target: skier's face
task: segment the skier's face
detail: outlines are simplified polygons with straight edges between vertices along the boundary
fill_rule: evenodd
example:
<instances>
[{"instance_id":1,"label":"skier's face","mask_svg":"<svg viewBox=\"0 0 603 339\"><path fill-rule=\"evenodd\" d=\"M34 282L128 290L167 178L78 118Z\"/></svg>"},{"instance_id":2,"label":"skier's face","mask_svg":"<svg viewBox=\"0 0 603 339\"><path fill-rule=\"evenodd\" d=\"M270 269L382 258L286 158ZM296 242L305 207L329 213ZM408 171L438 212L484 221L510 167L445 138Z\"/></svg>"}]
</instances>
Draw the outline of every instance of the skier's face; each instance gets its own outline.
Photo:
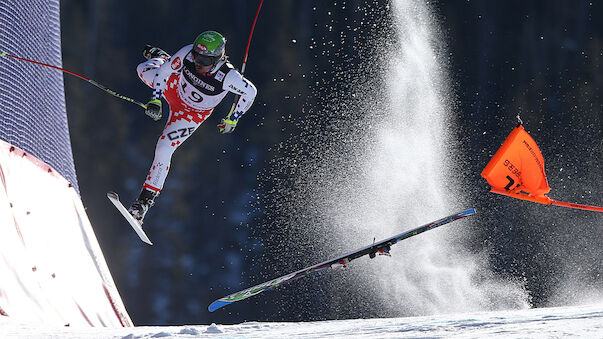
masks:
<instances>
[{"instance_id":1,"label":"skier's face","mask_svg":"<svg viewBox=\"0 0 603 339\"><path fill-rule=\"evenodd\" d=\"M201 68L205 68L209 67L210 68L217 64L221 58L220 56L211 56L203 55L198 53L193 50L192 52L192 56L196 67L198 71L200 67Z\"/></svg>"},{"instance_id":2,"label":"skier's face","mask_svg":"<svg viewBox=\"0 0 603 339\"><path fill-rule=\"evenodd\" d=\"M211 66L215 65L219 61L221 57L219 56L209 56L200 54L194 51L192 51L192 55L194 60L196 64L198 64L202 66Z\"/></svg>"},{"instance_id":3,"label":"skier's face","mask_svg":"<svg viewBox=\"0 0 603 339\"><path fill-rule=\"evenodd\" d=\"M218 61L219 61L220 57L215 57L205 56L195 52L196 51L192 51L192 58L193 56L196 71L201 74L209 72Z\"/></svg>"}]
</instances>

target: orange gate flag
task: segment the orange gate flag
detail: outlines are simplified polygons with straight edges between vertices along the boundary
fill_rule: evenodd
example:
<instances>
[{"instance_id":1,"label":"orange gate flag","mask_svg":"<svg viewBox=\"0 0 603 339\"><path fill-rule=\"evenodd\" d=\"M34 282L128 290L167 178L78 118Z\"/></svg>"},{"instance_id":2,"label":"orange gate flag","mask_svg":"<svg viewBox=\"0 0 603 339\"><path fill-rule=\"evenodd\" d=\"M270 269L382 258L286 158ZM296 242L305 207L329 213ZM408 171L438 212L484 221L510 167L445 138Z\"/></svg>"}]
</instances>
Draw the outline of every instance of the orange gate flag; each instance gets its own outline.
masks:
<instances>
[{"instance_id":1,"label":"orange gate flag","mask_svg":"<svg viewBox=\"0 0 603 339\"><path fill-rule=\"evenodd\" d=\"M548 205L554 205L593 211L603 212L603 207L585 205L556 201L545 195L551 191L547 181L544 168L544 159L539 148L534 140L519 123L513 130L483 170L481 174L491 186L491 192L501 194L520 199Z\"/></svg>"}]
</instances>

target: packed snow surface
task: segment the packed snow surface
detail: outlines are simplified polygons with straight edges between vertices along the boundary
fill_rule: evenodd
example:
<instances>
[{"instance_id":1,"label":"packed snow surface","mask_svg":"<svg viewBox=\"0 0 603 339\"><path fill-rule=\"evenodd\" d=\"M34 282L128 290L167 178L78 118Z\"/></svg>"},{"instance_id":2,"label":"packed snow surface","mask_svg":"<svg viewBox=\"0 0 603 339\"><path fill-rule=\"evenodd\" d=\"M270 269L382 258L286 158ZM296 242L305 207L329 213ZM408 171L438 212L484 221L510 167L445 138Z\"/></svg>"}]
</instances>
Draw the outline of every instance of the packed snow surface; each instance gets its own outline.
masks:
<instances>
[{"instance_id":1,"label":"packed snow surface","mask_svg":"<svg viewBox=\"0 0 603 339\"><path fill-rule=\"evenodd\" d=\"M38 327L32 324L19 324L6 317L0 317L0 332L3 338L190 338L373 338L438 337L482 338L487 337L539 338L564 337L603 338L603 304L597 305L531 309L491 312L453 314L417 317L378 319L363 319L308 322L281 322L277 323L261 322L248 322L232 325L213 324L209 325L167 326L124 328L98 328Z\"/></svg>"}]
</instances>

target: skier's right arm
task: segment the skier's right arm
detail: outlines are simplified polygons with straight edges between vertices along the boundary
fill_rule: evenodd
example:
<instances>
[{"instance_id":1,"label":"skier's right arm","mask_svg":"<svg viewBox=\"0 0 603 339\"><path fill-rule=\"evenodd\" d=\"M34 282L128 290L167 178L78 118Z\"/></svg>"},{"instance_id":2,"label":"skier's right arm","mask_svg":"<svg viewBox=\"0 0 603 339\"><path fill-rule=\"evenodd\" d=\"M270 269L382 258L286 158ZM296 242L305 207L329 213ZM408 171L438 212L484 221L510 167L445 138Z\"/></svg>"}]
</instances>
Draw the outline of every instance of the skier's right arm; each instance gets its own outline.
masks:
<instances>
[{"instance_id":1,"label":"skier's right arm","mask_svg":"<svg viewBox=\"0 0 603 339\"><path fill-rule=\"evenodd\" d=\"M182 67L184 59L192 49L192 44L182 48L169 59L160 66L155 76L153 83L153 91L151 99L146 105L145 109L145 113L155 120L159 120L161 117L161 97L167 83L167 80L172 73L180 71Z\"/></svg>"}]
</instances>

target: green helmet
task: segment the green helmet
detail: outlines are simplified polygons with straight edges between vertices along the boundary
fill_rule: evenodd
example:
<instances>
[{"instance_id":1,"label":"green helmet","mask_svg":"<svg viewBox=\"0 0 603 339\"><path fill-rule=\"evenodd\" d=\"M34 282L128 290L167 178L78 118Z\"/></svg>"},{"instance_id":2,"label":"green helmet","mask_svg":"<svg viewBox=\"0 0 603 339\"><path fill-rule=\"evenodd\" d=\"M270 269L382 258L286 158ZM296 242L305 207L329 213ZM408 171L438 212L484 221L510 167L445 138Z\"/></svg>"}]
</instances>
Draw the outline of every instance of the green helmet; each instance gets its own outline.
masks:
<instances>
[{"instance_id":1,"label":"green helmet","mask_svg":"<svg viewBox=\"0 0 603 339\"><path fill-rule=\"evenodd\" d=\"M193 55L195 62L203 66L215 65L225 54L225 48L226 40L220 33L213 31L205 31L196 38L193 45Z\"/></svg>"}]
</instances>

